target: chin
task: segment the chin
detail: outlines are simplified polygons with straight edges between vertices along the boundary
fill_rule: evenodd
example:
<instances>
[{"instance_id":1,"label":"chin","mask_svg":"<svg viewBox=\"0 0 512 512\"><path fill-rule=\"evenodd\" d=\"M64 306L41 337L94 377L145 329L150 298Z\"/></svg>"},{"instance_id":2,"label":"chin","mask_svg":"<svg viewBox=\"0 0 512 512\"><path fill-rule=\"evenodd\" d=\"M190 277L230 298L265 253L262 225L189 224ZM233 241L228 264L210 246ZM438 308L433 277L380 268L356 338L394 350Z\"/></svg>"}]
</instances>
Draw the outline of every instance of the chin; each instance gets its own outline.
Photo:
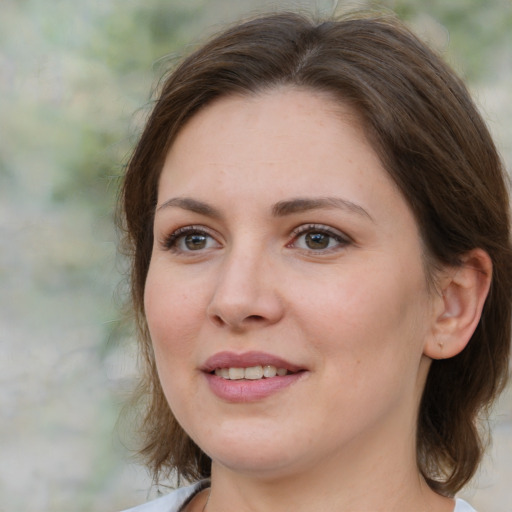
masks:
<instances>
[{"instance_id":1,"label":"chin","mask_svg":"<svg viewBox=\"0 0 512 512\"><path fill-rule=\"evenodd\" d=\"M214 454L212 461L212 468L217 465L237 474L242 474L263 480L275 481L277 479L284 478L292 475L301 469L291 462L293 461L283 459L283 453L267 453L249 454L246 449L244 453L237 454L231 453L228 454L224 453Z\"/></svg>"},{"instance_id":2,"label":"chin","mask_svg":"<svg viewBox=\"0 0 512 512\"><path fill-rule=\"evenodd\" d=\"M218 464L230 470L255 476L274 478L278 476L284 476L295 464L294 460L297 456L296 447L305 443L298 441L293 443L293 435L283 436L283 429L280 433L250 429L244 429L240 426L236 429L231 428L223 432L218 430L208 436L206 442L199 438L195 441L212 460L214 464Z\"/></svg>"}]
</instances>

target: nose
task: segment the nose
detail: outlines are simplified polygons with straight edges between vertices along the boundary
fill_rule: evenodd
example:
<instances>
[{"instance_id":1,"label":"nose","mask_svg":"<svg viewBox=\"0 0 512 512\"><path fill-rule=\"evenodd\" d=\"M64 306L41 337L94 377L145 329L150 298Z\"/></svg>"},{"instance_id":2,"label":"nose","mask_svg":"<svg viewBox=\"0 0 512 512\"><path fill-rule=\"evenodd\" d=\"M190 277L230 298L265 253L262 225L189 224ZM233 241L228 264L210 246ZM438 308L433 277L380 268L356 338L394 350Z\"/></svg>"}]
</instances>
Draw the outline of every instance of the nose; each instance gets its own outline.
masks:
<instances>
[{"instance_id":1,"label":"nose","mask_svg":"<svg viewBox=\"0 0 512 512\"><path fill-rule=\"evenodd\" d=\"M282 318L284 311L284 306L278 291L279 280L277 279L275 267L270 259L261 254L257 255L240 254L233 251L224 261L219 273L207 312L209 318L216 326L228 328L237 331L243 331L275 324Z\"/></svg>"}]
</instances>

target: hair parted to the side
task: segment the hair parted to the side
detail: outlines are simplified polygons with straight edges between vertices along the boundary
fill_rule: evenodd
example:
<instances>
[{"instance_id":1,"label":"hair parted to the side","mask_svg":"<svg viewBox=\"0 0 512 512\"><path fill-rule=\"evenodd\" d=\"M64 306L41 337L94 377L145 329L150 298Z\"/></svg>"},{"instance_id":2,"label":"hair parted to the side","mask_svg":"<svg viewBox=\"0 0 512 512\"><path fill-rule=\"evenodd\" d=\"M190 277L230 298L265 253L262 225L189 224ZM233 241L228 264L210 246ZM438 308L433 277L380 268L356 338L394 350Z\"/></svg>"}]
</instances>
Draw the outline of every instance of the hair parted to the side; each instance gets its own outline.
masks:
<instances>
[{"instance_id":1,"label":"hair parted to the side","mask_svg":"<svg viewBox=\"0 0 512 512\"><path fill-rule=\"evenodd\" d=\"M278 13L247 21L223 32L184 60L167 79L127 168L121 199L123 226L132 257L132 300L139 330L140 346L146 365L140 395L145 401L142 454L155 477L166 477L173 470L188 481L209 476L210 460L180 427L170 411L159 382L144 313L144 287L153 245L153 216L156 205L158 181L165 156L179 130L194 113L218 97L234 94L251 95L280 85L327 92L333 100L353 107L360 117L369 140L414 213L425 247L427 266L432 272L438 264L459 265L461 256L477 247L489 253L493 266L492 284L480 322L465 351L450 359L433 361L420 407L417 431L417 457L419 469L434 490L452 496L473 476L484 448L477 421L504 387L508 372L511 326L512 254L508 196L504 168L491 138L466 89L450 68L398 21L391 17L352 16L334 21L315 22L298 14Z\"/></svg>"}]
</instances>

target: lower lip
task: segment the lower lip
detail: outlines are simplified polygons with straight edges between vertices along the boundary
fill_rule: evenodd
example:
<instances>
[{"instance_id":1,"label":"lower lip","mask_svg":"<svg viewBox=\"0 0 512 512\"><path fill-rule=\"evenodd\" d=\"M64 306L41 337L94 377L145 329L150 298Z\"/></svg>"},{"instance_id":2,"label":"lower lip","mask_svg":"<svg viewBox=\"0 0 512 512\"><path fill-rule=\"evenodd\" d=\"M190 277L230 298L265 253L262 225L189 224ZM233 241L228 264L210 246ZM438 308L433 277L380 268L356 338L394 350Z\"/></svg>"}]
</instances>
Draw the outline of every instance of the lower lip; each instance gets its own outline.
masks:
<instances>
[{"instance_id":1,"label":"lower lip","mask_svg":"<svg viewBox=\"0 0 512 512\"><path fill-rule=\"evenodd\" d=\"M303 378L306 372L299 372L283 376L278 376L270 378L265 378L257 380L248 380L244 379L238 380L233 380L225 379L209 373L205 375L211 390L216 396L226 401L235 403L259 401L279 392Z\"/></svg>"}]
</instances>

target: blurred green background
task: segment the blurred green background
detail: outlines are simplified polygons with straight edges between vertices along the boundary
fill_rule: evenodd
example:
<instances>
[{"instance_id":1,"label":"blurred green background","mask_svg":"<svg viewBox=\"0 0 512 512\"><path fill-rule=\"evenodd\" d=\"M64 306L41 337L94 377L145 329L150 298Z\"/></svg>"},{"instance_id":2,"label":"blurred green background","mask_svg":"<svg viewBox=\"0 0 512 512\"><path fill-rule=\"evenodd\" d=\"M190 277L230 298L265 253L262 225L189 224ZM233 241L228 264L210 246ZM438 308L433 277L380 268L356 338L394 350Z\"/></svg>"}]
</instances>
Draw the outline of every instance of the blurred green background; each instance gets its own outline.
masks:
<instances>
[{"instance_id":1,"label":"blurred green background","mask_svg":"<svg viewBox=\"0 0 512 512\"><path fill-rule=\"evenodd\" d=\"M150 107L151 93L162 73L199 40L243 15L289 7L326 16L356 6L376 6L394 9L447 58L470 85L510 170L512 159L512 8L511 0L410 0L373 2L209 0L0 0L0 511L49 512L115 511L139 503L156 494L144 470L131 463L126 423L116 429L116 419L136 376L135 350L129 327L122 325L120 309L126 290L122 259L116 255L116 235L112 221L120 175ZM512 501L512 400L509 392L501 402L492 421L496 441L483 471L465 496L485 512L506 512Z\"/></svg>"}]
</instances>

